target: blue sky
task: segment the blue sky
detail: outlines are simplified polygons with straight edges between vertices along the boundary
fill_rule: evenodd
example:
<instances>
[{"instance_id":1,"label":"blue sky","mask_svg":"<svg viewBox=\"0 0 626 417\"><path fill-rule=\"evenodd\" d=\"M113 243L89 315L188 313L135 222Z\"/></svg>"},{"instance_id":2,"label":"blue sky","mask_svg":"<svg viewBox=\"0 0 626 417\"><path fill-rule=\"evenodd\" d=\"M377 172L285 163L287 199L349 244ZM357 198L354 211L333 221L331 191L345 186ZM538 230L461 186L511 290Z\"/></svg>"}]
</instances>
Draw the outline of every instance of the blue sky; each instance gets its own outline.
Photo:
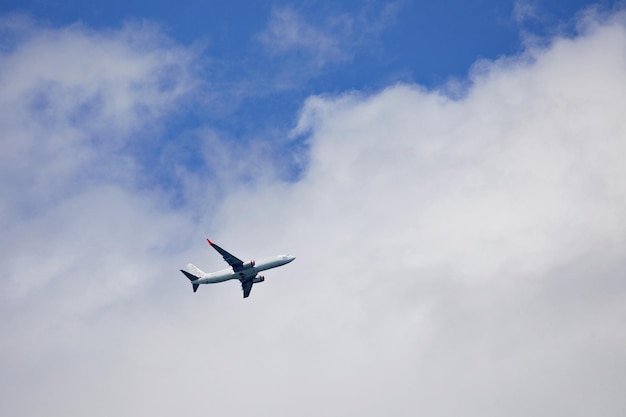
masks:
<instances>
[{"instance_id":1,"label":"blue sky","mask_svg":"<svg viewBox=\"0 0 626 417\"><path fill-rule=\"evenodd\" d=\"M626 379L626 163L626 10L619 2L477 1L459 2L199 2L1 2L0 7L0 404L0 416L207 416L428 416L432 417L623 416ZM225 268L224 260L206 244L207 236L243 260L290 252L297 260L267 273L244 300L238 281L202 286L196 294L179 270L191 262L208 272Z\"/></svg>"},{"instance_id":2,"label":"blue sky","mask_svg":"<svg viewBox=\"0 0 626 417\"><path fill-rule=\"evenodd\" d=\"M379 88L392 81L412 81L428 86L440 84L452 76L463 77L477 58L491 59L520 51L521 30L527 29L540 35L556 30L561 25L568 25L575 14L586 6L598 2L568 1L517 2L532 8L534 12L521 22L515 19L516 2L495 1L445 2L308 2L298 5L276 2L181 2L174 4L147 2L114 2L97 4L86 2L3 2L4 12L23 11L51 25L64 25L81 22L95 29L115 28L129 20L148 20L160 24L173 39L184 44L206 41L206 57L222 65L228 74L216 73L220 82L232 82L255 73L268 77L280 65L306 65L305 57L273 56L271 60L264 49L259 51L258 34L264 31L276 10L290 9L307 24L336 37L347 59L328 63L322 71L312 73L292 87L301 94L341 91L349 89ZM350 30L341 21L333 26L332 19L347 18L352 20Z\"/></svg>"},{"instance_id":3,"label":"blue sky","mask_svg":"<svg viewBox=\"0 0 626 417\"><path fill-rule=\"evenodd\" d=\"M373 92L397 82L417 83L428 88L440 87L452 79L465 80L474 62L481 59L491 60L520 52L529 34L541 37L559 33L572 33L575 15L591 4L609 6L611 2L567 1L508 2L483 0L468 2L353 1L339 2L314 1L297 4L278 2L207 2L191 1L171 3L137 2L49 2L45 1L3 2L1 11L5 13L24 13L43 25L57 28L78 23L91 30L114 30L129 22L157 24L174 43L201 48L197 64L206 85L198 87L198 103L165 119L169 130L161 139L194 147L192 137L181 133L208 126L230 140L249 143L261 136L275 143L278 154L289 153L294 143L282 140L293 126L302 103L310 94L336 94L352 90ZM318 51L316 44L297 44L280 47L275 37L264 43L261 37L281 25L299 25L303 37L325 36L333 45L332 49ZM156 183L169 187L176 187L167 167L160 166L156 171L147 173ZM163 144L153 142L152 151L144 153L146 170L158 165ZM297 176L301 167L289 158L282 158L287 177ZM214 97L208 105L202 95ZM195 159L189 156L189 167Z\"/></svg>"},{"instance_id":4,"label":"blue sky","mask_svg":"<svg viewBox=\"0 0 626 417\"><path fill-rule=\"evenodd\" d=\"M3 12L23 11L54 26L82 22L96 29L117 27L126 20L145 19L162 24L173 38L185 44L203 40L210 42L206 52L213 58L236 66L250 59L257 63L265 58L259 54L254 37L264 30L273 10L288 8L303 16L309 24L323 29L335 16L362 17L362 22L356 21L352 32L361 35L367 33L373 24L379 25L377 33L364 44L352 45L348 49L356 64L329 71L320 87L310 86L313 91L376 86L386 78L396 77L395 72L403 73L421 84L431 85L451 76L463 76L478 56L490 59L520 50L520 28L528 27L540 34L553 30L557 25L569 23L576 12L591 4L609 5L613 2L563 1L518 2L534 9L536 14L523 22L516 22L515 16L516 2L484 1L466 2L323 2L304 2L298 5L288 3L232 1L227 4L210 2L181 2L174 4L147 2L112 2L99 4L92 2L3 2ZM380 22L381 14L386 8L390 9L385 22ZM345 71L350 75L341 75Z\"/></svg>"}]
</instances>

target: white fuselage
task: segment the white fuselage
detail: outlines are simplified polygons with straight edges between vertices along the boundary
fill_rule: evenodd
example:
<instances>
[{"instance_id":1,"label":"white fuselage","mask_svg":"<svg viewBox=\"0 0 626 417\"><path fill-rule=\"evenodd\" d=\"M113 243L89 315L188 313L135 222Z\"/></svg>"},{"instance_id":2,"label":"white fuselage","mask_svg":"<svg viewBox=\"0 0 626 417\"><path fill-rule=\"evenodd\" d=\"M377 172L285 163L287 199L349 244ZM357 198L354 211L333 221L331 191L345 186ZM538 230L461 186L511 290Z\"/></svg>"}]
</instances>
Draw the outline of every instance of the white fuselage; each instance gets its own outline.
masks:
<instances>
[{"instance_id":1,"label":"white fuselage","mask_svg":"<svg viewBox=\"0 0 626 417\"><path fill-rule=\"evenodd\" d=\"M203 273L205 274L193 283L195 284L206 284L223 282L228 280L235 279L243 281L256 277L257 273L284 265L294 260L296 258L288 255L287 255L280 255L259 260L253 264L255 266L244 264L244 268L236 272L231 268L226 269L210 273Z\"/></svg>"}]
</instances>

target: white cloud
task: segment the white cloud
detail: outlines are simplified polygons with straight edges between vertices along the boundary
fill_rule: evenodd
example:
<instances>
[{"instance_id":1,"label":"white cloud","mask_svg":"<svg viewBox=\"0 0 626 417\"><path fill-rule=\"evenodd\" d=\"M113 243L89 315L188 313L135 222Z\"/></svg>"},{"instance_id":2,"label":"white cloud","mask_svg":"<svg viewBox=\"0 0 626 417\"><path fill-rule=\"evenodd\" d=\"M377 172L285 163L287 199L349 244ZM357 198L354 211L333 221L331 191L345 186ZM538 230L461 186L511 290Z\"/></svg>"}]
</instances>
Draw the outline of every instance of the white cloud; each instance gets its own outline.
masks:
<instances>
[{"instance_id":1,"label":"white cloud","mask_svg":"<svg viewBox=\"0 0 626 417\"><path fill-rule=\"evenodd\" d=\"M618 388L623 382L625 340L618 324L624 319L625 227L626 184L622 160L626 147L626 125L622 114L626 104L626 34L622 15L591 25L579 38L555 40L549 48L530 50L520 57L483 64L473 72L473 84L463 99L453 100L437 92L399 84L368 98L354 93L337 97L312 97L305 105L296 134L309 134L310 166L303 180L291 188L262 189L258 195L235 195L220 219L230 237L246 234L254 242L243 244L249 252L267 236L301 256L280 276L291 275L290 280L269 279L274 304L294 303L296 311L288 310L292 349L279 346L271 358L297 370L281 375L299 387L284 394L293 408L306 404L311 415L332 409L331 414L413 415L416 409L426 415L619 415L624 404ZM276 381L262 395L273 396ZM244 199L259 210L239 205Z\"/></svg>"},{"instance_id":2,"label":"white cloud","mask_svg":"<svg viewBox=\"0 0 626 417\"><path fill-rule=\"evenodd\" d=\"M203 206L188 210L202 219L196 222L160 206L154 195L131 195L109 178L97 187L84 188L35 217L30 225L19 222L12 240L4 237L2 254L4 298L0 323L0 413L8 415L168 415L175 414L264 415L404 415L559 416L618 416L624 410L625 340L623 333L626 260L626 174L624 166L626 127L622 109L626 108L626 25L623 13L596 19L577 38L556 40L547 48L529 50L522 56L479 65L472 73L472 85L460 100L410 85L396 85L371 96L311 97L303 108L295 134L307 134L309 166L300 182L288 184L266 180L256 186L233 184L218 210L206 213ZM206 269L222 267L220 257L202 245L202 234L209 228L214 239L241 256L263 256L290 250L298 260L269 274L244 302L236 282L202 288L196 295L175 269L189 260ZM29 250L47 232L56 244L38 246L36 263L45 266L22 284L13 273L27 265ZM220 153L226 161L247 157L242 153ZM70 149L94 150L78 139ZM13 128L31 139L30 129ZM15 197L18 192L10 188L2 196ZM76 170L63 181L75 181ZM186 248L196 238L198 247Z\"/></svg>"},{"instance_id":3,"label":"white cloud","mask_svg":"<svg viewBox=\"0 0 626 417\"><path fill-rule=\"evenodd\" d=\"M1 30L5 36L0 61L0 145L0 223L2 230L0 237L0 298L1 302L0 341L0 414L44 413L43 395L33 395L26 386L33 383L53 393L53 386L68 387L82 372L84 361L106 361L107 348L118 331L112 328L101 339L101 318L118 309L138 292L150 291L160 270L158 259L166 252L171 256L183 243L176 239L188 233L190 224L179 215L160 206L150 194L137 189L136 155L128 150L135 146L150 145L167 115L176 112L182 101L188 99L198 81L194 74L195 50L176 45L151 25L131 24L117 31L98 32L76 25L65 28L44 28L25 17L3 17ZM31 406L18 406L20 399Z\"/></svg>"}]
</instances>

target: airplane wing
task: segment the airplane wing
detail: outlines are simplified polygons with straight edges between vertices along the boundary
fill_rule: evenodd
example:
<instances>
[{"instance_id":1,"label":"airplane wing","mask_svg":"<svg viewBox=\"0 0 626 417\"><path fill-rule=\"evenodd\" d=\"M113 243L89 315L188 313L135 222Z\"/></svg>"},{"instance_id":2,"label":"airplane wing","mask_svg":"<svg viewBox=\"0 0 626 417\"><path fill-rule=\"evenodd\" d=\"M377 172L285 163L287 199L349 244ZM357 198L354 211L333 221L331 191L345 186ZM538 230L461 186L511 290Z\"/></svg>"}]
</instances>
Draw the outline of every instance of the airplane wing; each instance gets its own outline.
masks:
<instances>
[{"instance_id":1,"label":"airplane wing","mask_svg":"<svg viewBox=\"0 0 626 417\"><path fill-rule=\"evenodd\" d=\"M243 296L243 298L247 298L249 295L251 291L253 285L253 281L251 280L247 280L242 282Z\"/></svg>"},{"instance_id":2,"label":"airplane wing","mask_svg":"<svg viewBox=\"0 0 626 417\"><path fill-rule=\"evenodd\" d=\"M208 238L207 241L216 251L220 253L225 261L232 267L235 272L237 272L243 268L243 261L231 254L212 242ZM252 282L249 286L251 287ZM245 293L245 288L244 291ZM248 292L249 294L249 289Z\"/></svg>"}]
</instances>

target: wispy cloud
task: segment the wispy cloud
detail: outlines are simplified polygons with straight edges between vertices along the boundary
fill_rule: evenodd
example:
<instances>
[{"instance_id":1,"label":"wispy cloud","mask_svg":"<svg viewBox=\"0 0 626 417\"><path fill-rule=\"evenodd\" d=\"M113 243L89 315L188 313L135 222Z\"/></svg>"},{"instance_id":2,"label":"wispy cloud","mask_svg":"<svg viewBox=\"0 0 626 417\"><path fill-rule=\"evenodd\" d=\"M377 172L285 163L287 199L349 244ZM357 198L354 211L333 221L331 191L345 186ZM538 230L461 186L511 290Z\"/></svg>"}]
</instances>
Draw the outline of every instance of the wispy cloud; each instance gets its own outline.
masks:
<instances>
[{"instance_id":1,"label":"wispy cloud","mask_svg":"<svg viewBox=\"0 0 626 417\"><path fill-rule=\"evenodd\" d=\"M303 52L312 56L316 65L322 66L327 62L346 60L348 56L347 51L342 50L339 37L331 32L332 28L324 29L315 27L307 22L292 9L288 8L274 9L266 30L259 35L259 39L268 49L272 54L282 54L292 52Z\"/></svg>"},{"instance_id":2,"label":"wispy cloud","mask_svg":"<svg viewBox=\"0 0 626 417\"><path fill-rule=\"evenodd\" d=\"M304 65L312 65L314 69L318 70L328 65L350 61L354 55L359 49L376 40L382 31L390 25L401 6L399 2L392 2L380 8L365 7L355 14L337 12L319 17L314 21L309 18L303 13L291 7L276 8L272 11L266 29L258 35L258 39L272 55L296 55L301 57Z\"/></svg>"},{"instance_id":3,"label":"wispy cloud","mask_svg":"<svg viewBox=\"0 0 626 417\"><path fill-rule=\"evenodd\" d=\"M530 20L537 19L539 15L538 16L537 6L536 2L527 0L516 0L513 5L513 10L512 15L513 19L517 24L521 24L525 21Z\"/></svg>"},{"instance_id":4,"label":"wispy cloud","mask_svg":"<svg viewBox=\"0 0 626 417\"><path fill-rule=\"evenodd\" d=\"M34 205L67 193L67 186L79 181L83 184L93 177L122 177L131 166L132 160L117 156L116 152L132 143L149 140L150 135L157 132L164 115L176 111L177 102L192 92L196 82L192 75L194 51L173 45L155 27L148 25L129 25L117 31L98 33L78 25L60 29L37 27L33 22L20 25L19 31L12 31L13 37L21 39L18 45L6 45L2 55L0 101L4 110L1 115L3 151L0 160L2 167L2 211L21 210L28 204Z\"/></svg>"}]
</instances>

